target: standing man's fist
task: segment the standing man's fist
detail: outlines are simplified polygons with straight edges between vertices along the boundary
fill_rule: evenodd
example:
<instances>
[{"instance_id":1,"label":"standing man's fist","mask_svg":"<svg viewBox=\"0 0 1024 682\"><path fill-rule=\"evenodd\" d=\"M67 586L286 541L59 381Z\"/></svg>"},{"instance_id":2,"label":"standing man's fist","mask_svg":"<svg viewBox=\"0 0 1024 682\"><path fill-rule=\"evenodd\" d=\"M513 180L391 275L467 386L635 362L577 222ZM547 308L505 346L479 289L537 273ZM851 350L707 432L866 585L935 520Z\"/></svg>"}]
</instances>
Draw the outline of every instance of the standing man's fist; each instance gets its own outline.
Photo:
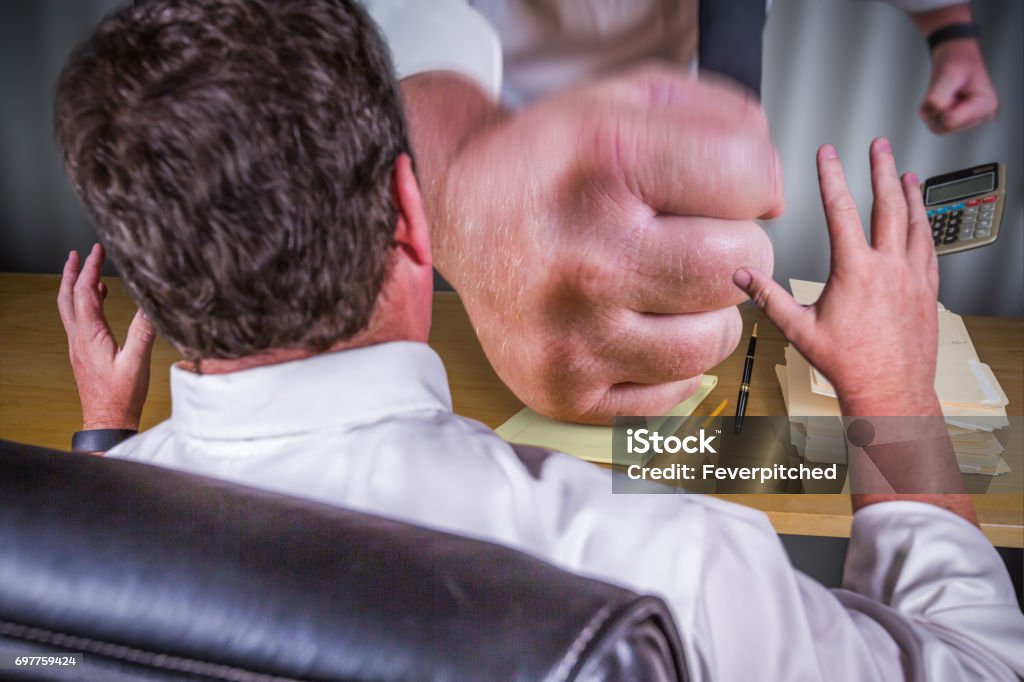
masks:
<instances>
[{"instance_id":1,"label":"standing man's fist","mask_svg":"<svg viewBox=\"0 0 1024 682\"><path fill-rule=\"evenodd\" d=\"M941 134L959 132L996 118L999 106L998 97L985 66L983 58L976 40L968 38L950 41L937 46L932 55L932 77L920 109L921 117L933 132Z\"/></svg>"},{"instance_id":2,"label":"standing man's fist","mask_svg":"<svg viewBox=\"0 0 1024 682\"><path fill-rule=\"evenodd\" d=\"M777 216L783 208L782 173L760 105L729 86L690 79L674 70L651 65L629 74L565 91L513 115L493 115L441 163L426 162L428 192L437 267L461 295L487 356L502 379L523 401L540 412L562 419L599 423L619 414L659 414L690 395L701 375L728 355L740 340L741 324L735 305L745 298L730 279L738 266L754 264L770 274L773 262L770 241L754 218ZM417 118L423 115L422 99L409 107L415 147L431 156L432 130Z\"/></svg>"},{"instance_id":3,"label":"standing man's fist","mask_svg":"<svg viewBox=\"0 0 1024 682\"><path fill-rule=\"evenodd\" d=\"M923 35L936 40L931 52L931 80L920 107L920 116L934 133L943 134L960 132L996 118L999 107L999 99L991 80L977 39L968 35L961 37L947 36L941 40L941 32L964 27L974 27L969 2L963 2L910 14Z\"/></svg>"}]
</instances>

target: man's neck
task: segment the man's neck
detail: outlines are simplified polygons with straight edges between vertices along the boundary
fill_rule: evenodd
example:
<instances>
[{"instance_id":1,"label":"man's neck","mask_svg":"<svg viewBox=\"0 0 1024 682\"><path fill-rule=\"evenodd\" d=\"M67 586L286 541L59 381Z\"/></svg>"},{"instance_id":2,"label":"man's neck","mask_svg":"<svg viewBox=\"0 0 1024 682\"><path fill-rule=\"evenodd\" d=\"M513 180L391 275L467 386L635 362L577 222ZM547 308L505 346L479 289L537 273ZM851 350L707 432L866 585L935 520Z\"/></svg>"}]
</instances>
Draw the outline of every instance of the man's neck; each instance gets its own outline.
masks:
<instances>
[{"instance_id":1,"label":"man's neck","mask_svg":"<svg viewBox=\"0 0 1024 682\"><path fill-rule=\"evenodd\" d=\"M269 349L260 353L236 359L202 359L196 362L182 361L178 366L193 372L206 375L223 374L245 370L268 365L278 364L310 357L317 354L315 351L296 348L282 348L278 349ZM333 348L325 352L334 350Z\"/></svg>"},{"instance_id":2,"label":"man's neck","mask_svg":"<svg viewBox=\"0 0 1024 682\"><path fill-rule=\"evenodd\" d=\"M422 273L409 274L409 269L393 268L379 295L368 325L365 329L348 339L339 341L322 351L300 348L272 348L236 359L203 358L195 362L185 361L178 364L181 368L200 374L223 374L299 360L321 354L341 351L395 341L407 341L426 342L429 336L432 293L432 273L428 261Z\"/></svg>"}]
</instances>

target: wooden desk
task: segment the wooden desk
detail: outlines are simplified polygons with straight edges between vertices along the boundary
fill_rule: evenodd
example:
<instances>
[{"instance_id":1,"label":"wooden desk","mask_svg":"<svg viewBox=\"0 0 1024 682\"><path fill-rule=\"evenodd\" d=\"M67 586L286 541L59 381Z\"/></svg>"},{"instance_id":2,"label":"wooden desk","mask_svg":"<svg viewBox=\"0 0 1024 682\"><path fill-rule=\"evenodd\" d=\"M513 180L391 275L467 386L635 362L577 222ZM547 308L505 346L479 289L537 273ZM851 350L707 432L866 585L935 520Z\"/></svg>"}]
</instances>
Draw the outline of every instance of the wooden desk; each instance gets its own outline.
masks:
<instances>
[{"instance_id":1,"label":"wooden desk","mask_svg":"<svg viewBox=\"0 0 1024 682\"><path fill-rule=\"evenodd\" d=\"M57 276L0 274L0 438L64 449L68 448L71 433L80 428L80 410L67 356L65 339L55 304L58 281ZM496 428L521 408L523 404L503 385L489 365L456 294L436 293L431 343L447 366L455 411ZM843 537L849 534L851 517L848 498L842 495L727 495L721 497L765 511L779 533ZM1010 399L1009 415L1024 415L1024 319L966 317L966 323L981 357L992 367ZM758 359L754 369L748 411L752 415L785 415L785 411L773 366L784 362L782 335L752 306L742 306L745 330L757 319L759 323ZM1019 495L991 494L973 496L984 531L994 545L1024 548L1024 499ZM152 381L141 426L147 429L171 414L167 368L179 357L170 345L160 339L154 351ZM696 413L707 414L724 398L735 401L746 343L711 372L719 376L719 385ZM109 281L107 308L112 327L121 339L135 309L117 281Z\"/></svg>"}]
</instances>

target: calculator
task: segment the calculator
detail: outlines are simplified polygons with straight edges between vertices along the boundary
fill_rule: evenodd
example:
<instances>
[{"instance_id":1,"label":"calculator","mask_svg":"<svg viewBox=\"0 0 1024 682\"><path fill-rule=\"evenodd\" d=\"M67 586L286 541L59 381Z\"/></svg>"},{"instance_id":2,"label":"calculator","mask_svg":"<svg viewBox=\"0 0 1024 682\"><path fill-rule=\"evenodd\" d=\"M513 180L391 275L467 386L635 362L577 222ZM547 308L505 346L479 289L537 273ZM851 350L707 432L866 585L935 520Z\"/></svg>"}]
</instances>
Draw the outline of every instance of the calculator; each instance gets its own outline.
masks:
<instances>
[{"instance_id":1,"label":"calculator","mask_svg":"<svg viewBox=\"0 0 1024 682\"><path fill-rule=\"evenodd\" d=\"M968 250L994 243L998 237L1005 196L1005 166L1000 163L989 163L929 178L922 186L927 213L937 254L941 255Z\"/></svg>"}]
</instances>

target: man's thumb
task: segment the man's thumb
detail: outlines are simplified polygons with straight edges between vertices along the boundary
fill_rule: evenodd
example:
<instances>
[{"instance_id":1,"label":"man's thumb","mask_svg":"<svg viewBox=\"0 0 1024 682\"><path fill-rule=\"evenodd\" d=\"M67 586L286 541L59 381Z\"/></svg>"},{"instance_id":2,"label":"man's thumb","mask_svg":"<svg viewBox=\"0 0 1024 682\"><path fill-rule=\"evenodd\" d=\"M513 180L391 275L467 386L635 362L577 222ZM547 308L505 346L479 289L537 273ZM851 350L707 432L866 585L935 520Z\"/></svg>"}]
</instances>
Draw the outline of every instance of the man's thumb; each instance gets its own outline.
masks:
<instances>
[{"instance_id":1,"label":"man's thumb","mask_svg":"<svg viewBox=\"0 0 1024 682\"><path fill-rule=\"evenodd\" d=\"M807 323L807 308L799 303L785 290L769 276L755 268L744 267L735 271L733 278L735 285L742 289L791 342L798 343L796 339L802 336L803 328Z\"/></svg>"}]
</instances>

